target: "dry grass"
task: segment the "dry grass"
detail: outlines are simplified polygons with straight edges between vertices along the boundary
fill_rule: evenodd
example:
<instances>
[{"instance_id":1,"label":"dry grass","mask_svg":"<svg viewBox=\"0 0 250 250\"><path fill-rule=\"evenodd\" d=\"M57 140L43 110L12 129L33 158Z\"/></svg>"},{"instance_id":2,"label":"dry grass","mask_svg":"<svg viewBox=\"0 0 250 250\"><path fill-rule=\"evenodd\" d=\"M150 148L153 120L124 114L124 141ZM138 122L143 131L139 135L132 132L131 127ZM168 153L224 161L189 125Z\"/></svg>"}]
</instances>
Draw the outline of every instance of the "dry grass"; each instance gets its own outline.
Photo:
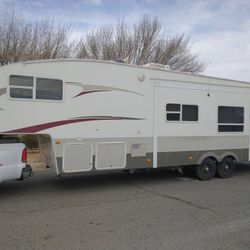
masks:
<instances>
[{"instance_id":1,"label":"dry grass","mask_svg":"<svg viewBox=\"0 0 250 250\"><path fill-rule=\"evenodd\" d=\"M47 168L45 164L41 161L41 157L40 152L39 150L28 150L28 164L30 164L34 172L39 171L46 170Z\"/></svg>"}]
</instances>

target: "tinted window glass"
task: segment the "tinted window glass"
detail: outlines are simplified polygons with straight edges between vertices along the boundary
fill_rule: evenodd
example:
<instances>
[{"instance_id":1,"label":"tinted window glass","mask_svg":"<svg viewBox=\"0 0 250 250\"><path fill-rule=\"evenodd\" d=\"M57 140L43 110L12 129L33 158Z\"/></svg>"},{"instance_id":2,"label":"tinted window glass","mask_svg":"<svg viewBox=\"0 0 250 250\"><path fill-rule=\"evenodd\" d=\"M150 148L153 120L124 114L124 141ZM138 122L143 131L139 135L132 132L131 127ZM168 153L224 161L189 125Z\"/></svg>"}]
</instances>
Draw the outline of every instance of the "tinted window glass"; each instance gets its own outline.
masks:
<instances>
[{"instance_id":1,"label":"tinted window glass","mask_svg":"<svg viewBox=\"0 0 250 250\"><path fill-rule=\"evenodd\" d=\"M9 84L11 85L18 86L33 87L33 77L25 76L11 75L9 79Z\"/></svg>"},{"instance_id":2,"label":"tinted window glass","mask_svg":"<svg viewBox=\"0 0 250 250\"><path fill-rule=\"evenodd\" d=\"M244 123L244 109L243 107L239 107L223 106L219 106L218 109L218 123Z\"/></svg>"},{"instance_id":3,"label":"tinted window glass","mask_svg":"<svg viewBox=\"0 0 250 250\"><path fill-rule=\"evenodd\" d=\"M41 78L37 78L36 81L36 99L55 100L62 100L62 93L63 85L61 80L49 79Z\"/></svg>"},{"instance_id":4,"label":"tinted window glass","mask_svg":"<svg viewBox=\"0 0 250 250\"><path fill-rule=\"evenodd\" d=\"M180 104L174 104L170 103L166 105L166 110L169 111L180 111Z\"/></svg>"},{"instance_id":5,"label":"tinted window glass","mask_svg":"<svg viewBox=\"0 0 250 250\"><path fill-rule=\"evenodd\" d=\"M18 140L20 139L14 136L10 136L6 135L8 136L4 135L0 135L0 144L7 143L17 143L21 142Z\"/></svg>"},{"instance_id":6,"label":"tinted window glass","mask_svg":"<svg viewBox=\"0 0 250 250\"><path fill-rule=\"evenodd\" d=\"M198 106L196 105L182 105L182 120L185 121L198 121Z\"/></svg>"},{"instance_id":7,"label":"tinted window glass","mask_svg":"<svg viewBox=\"0 0 250 250\"><path fill-rule=\"evenodd\" d=\"M10 97L15 98L25 98L32 99L33 95L33 90L31 89L15 88L10 88Z\"/></svg>"},{"instance_id":8,"label":"tinted window glass","mask_svg":"<svg viewBox=\"0 0 250 250\"><path fill-rule=\"evenodd\" d=\"M218 131L221 132L243 132L244 128L244 126L242 125L219 125L218 127Z\"/></svg>"},{"instance_id":9,"label":"tinted window glass","mask_svg":"<svg viewBox=\"0 0 250 250\"><path fill-rule=\"evenodd\" d=\"M178 113L168 113L167 116L167 120L170 121L179 121L180 119L180 114Z\"/></svg>"}]
</instances>

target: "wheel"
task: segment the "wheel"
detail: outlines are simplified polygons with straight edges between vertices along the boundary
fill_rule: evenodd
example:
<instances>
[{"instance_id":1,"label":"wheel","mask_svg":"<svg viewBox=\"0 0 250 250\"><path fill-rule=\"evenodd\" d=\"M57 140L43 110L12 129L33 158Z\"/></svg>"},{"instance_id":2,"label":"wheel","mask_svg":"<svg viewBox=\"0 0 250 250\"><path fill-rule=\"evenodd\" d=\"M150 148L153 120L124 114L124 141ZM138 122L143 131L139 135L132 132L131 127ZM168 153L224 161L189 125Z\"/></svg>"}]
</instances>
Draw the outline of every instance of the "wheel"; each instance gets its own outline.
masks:
<instances>
[{"instance_id":1,"label":"wheel","mask_svg":"<svg viewBox=\"0 0 250 250\"><path fill-rule=\"evenodd\" d=\"M218 163L217 168L216 175L219 177L224 178L228 178L232 176L235 170L235 167L236 163L234 158L230 157L227 157L222 160L222 161Z\"/></svg>"},{"instance_id":2,"label":"wheel","mask_svg":"<svg viewBox=\"0 0 250 250\"><path fill-rule=\"evenodd\" d=\"M200 180L208 180L212 179L215 175L216 171L216 161L214 159L210 158L206 158L202 163L202 164L196 166L195 171L196 177Z\"/></svg>"},{"instance_id":3,"label":"wheel","mask_svg":"<svg viewBox=\"0 0 250 250\"><path fill-rule=\"evenodd\" d=\"M194 170L195 166L185 166L185 168L184 166L182 170L184 175L184 176L189 177L194 177Z\"/></svg>"}]
</instances>

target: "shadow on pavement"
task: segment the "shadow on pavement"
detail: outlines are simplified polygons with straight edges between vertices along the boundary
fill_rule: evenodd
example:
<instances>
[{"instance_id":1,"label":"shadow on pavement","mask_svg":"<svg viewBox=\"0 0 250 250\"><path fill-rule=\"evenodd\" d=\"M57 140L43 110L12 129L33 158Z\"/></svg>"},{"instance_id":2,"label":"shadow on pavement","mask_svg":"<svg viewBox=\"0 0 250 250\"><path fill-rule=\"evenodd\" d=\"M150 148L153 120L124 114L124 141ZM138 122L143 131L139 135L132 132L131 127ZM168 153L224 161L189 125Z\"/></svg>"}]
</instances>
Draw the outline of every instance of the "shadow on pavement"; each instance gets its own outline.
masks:
<instances>
[{"instance_id":1,"label":"shadow on pavement","mask_svg":"<svg viewBox=\"0 0 250 250\"><path fill-rule=\"evenodd\" d=\"M11 181L0 184L0 199L14 195L19 195L26 193L37 194L46 192L49 194L78 190L84 190L86 191L95 189L114 188L120 188L128 186L131 186L131 183L145 184L146 183L152 184L156 183L168 182L169 184L178 182L180 175L177 171L173 171L169 169L159 169L149 172L136 172L132 174L120 172L115 172L79 175L71 175L56 179L56 176L52 170L43 171L35 174L36 175L22 182L20 181ZM243 164L238 164L235 176L242 176L246 174L250 174L250 163L241 163Z\"/></svg>"}]
</instances>

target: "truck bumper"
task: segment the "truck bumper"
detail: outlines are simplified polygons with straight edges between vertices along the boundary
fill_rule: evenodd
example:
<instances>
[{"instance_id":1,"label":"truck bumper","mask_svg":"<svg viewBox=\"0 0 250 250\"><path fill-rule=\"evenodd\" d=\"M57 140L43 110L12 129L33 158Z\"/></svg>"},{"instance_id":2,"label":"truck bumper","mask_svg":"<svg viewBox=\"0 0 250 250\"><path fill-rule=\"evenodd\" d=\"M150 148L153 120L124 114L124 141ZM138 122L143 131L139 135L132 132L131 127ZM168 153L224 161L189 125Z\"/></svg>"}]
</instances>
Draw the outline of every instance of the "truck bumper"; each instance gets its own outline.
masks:
<instances>
[{"instance_id":1,"label":"truck bumper","mask_svg":"<svg viewBox=\"0 0 250 250\"><path fill-rule=\"evenodd\" d=\"M31 166L27 164L25 168L22 169L22 177L20 178L25 179L29 177L32 176L33 172Z\"/></svg>"}]
</instances>

